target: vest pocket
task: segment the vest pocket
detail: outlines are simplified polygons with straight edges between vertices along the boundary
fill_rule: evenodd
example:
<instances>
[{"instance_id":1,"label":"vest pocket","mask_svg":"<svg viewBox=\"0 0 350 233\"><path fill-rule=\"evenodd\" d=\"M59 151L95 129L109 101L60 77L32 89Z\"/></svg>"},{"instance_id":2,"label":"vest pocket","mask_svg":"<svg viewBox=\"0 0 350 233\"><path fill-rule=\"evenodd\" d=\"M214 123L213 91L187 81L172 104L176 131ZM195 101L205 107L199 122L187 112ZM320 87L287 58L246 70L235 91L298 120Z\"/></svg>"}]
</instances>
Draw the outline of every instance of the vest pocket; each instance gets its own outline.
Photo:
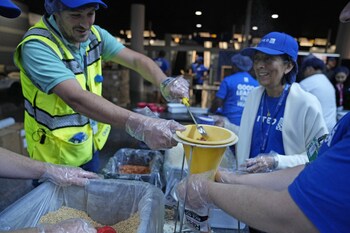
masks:
<instances>
[{"instance_id":1,"label":"vest pocket","mask_svg":"<svg viewBox=\"0 0 350 233\"><path fill-rule=\"evenodd\" d=\"M36 142L33 152L33 158L39 160L48 162L56 164L60 164L74 166L80 166L91 160L93 152L93 138L91 133L86 133L84 138L80 141L81 137L79 135L74 139L73 135L77 135L77 133L71 135L71 137L63 139L53 134L48 134L46 135L44 143Z\"/></svg>"}]
</instances>

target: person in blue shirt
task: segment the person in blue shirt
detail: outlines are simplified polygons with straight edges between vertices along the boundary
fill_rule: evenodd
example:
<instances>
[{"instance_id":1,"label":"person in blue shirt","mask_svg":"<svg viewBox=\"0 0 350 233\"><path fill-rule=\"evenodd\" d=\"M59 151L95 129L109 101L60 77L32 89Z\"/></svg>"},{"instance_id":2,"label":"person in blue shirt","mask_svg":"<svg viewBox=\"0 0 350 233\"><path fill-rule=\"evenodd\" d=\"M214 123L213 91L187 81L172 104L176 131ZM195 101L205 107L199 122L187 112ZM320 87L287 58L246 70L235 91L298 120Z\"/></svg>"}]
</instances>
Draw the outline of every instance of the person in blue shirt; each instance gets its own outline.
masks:
<instances>
[{"instance_id":1,"label":"person in blue shirt","mask_svg":"<svg viewBox=\"0 0 350 233\"><path fill-rule=\"evenodd\" d=\"M209 110L210 113L221 115L227 118L229 122L237 126L241 125L240 124L241 118L244 106L248 95L252 89L253 89L260 84L257 81L249 72L253 66L253 62L248 56L244 56L239 53L236 54L231 57L232 65L232 74L224 78L217 93L215 98Z\"/></svg>"},{"instance_id":2,"label":"person in blue shirt","mask_svg":"<svg viewBox=\"0 0 350 233\"><path fill-rule=\"evenodd\" d=\"M170 64L169 62L165 57L166 54L164 50L160 50L157 57L154 60L155 62L160 68L163 72L165 74L168 76L170 76Z\"/></svg>"},{"instance_id":3,"label":"person in blue shirt","mask_svg":"<svg viewBox=\"0 0 350 233\"><path fill-rule=\"evenodd\" d=\"M203 85L203 84L206 79L208 75L209 69L205 66L204 65L204 60L202 56L198 56L196 59L195 64L194 62L191 66L191 69L193 77L193 85ZM195 88L194 92L196 103L197 104L201 104L202 94L202 90L196 90Z\"/></svg>"}]
</instances>

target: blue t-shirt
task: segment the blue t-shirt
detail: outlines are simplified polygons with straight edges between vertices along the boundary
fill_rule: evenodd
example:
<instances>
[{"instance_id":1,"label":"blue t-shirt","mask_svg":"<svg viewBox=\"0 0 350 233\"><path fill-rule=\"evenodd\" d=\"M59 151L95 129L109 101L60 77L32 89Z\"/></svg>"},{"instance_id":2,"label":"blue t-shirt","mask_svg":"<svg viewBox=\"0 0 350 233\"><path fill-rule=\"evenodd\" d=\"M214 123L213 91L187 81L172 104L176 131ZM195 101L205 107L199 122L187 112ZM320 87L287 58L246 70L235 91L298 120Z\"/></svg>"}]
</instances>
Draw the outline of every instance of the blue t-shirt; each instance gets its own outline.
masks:
<instances>
[{"instance_id":1,"label":"blue t-shirt","mask_svg":"<svg viewBox=\"0 0 350 233\"><path fill-rule=\"evenodd\" d=\"M328 232L347 233L350 229L350 139L350 113L348 113L338 122L319 150L318 158L305 168L289 187L288 189L292 198L301 210L316 227L321 232L330 233Z\"/></svg>"},{"instance_id":2,"label":"blue t-shirt","mask_svg":"<svg viewBox=\"0 0 350 233\"><path fill-rule=\"evenodd\" d=\"M197 84L202 85L204 81L203 79L204 73L208 71L209 69L202 64L197 64L199 65L195 66L193 71L195 74L194 79L194 83Z\"/></svg>"},{"instance_id":3,"label":"blue t-shirt","mask_svg":"<svg viewBox=\"0 0 350 233\"><path fill-rule=\"evenodd\" d=\"M261 99L259 109L253 129L252 139L250 153L250 158L256 157L258 155L262 153L266 153L275 152L279 154L285 154L283 144L282 130L283 124L283 119L286 101L286 96L282 97L270 97L267 95L265 93Z\"/></svg>"},{"instance_id":4,"label":"blue t-shirt","mask_svg":"<svg viewBox=\"0 0 350 233\"><path fill-rule=\"evenodd\" d=\"M223 99L224 103L222 107L222 111L221 114L227 117L231 123L239 126L240 124L242 114L245 103L248 95L255 87L260 84L247 72L238 72L224 78L217 93L216 92L216 97Z\"/></svg>"},{"instance_id":5,"label":"blue t-shirt","mask_svg":"<svg viewBox=\"0 0 350 233\"><path fill-rule=\"evenodd\" d=\"M47 46L40 42L34 40L26 43L22 48L22 63L24 68L34 84L41 90L46 93L50 93L51 89L60 83L66 80L75 78L74 73L69 69L65 65L57 55ZM95 26L100 33L103 42L102 57L105 62L110 60L125 47L119 42L109 33L105 30L97 26ZM91 41L89 40L80 44L80 48L78 48L63 38L63 40L70 50L80 66L84 67L84 60L85 50ZM58 31L58 27L52 16L50 16L49 21L52 26Z\"/></svg>"},{"instance_id":6,"label":"blue t-shirt","mask_svg":"<svg viewBox=\"0 0 350 233\"><path fill-rule=\"evenodd\" d=\"M168 61L164 58L163 57L159 57L153 60L155 61L155 62L160 68L163 72L164 73L166 74L169 69L170 66Z\"/></svg>"}]
</instances>

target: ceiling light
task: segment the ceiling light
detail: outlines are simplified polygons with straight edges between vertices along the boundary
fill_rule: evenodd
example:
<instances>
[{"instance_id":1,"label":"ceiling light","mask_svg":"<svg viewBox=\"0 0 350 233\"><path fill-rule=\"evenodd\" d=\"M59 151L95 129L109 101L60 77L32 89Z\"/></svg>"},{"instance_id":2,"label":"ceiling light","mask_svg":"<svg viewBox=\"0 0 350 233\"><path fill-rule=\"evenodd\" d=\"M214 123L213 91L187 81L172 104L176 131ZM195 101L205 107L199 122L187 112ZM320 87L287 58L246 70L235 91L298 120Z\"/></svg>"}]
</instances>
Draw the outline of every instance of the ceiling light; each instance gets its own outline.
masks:
<instances>
[{"instance_id":1,"label":"ceiling light","mask_svg":"<svg viewBox=\"0 0 350 233\"><path fill-rule=\"evenodd\" d=\"M201 28L202 26L202 24L196 24L197 29L198 28Z\"/></svg>"},{"instance_id":2,"label":"ceiling light","mask_svg":"<svg viewBox=\"0 0 350 233\"><path fill-rule=\"evenodd\" d=\"M253 31L257 31L258 30L258 26L253 26L252 29Z\"/></svg>"},{"instance_id":3,"label":"ceiling light","mask_svg":"<svg viewBox=\"0 0 350 233\"><path fill-rule=\"evenodd\" d=\"M201 11L195 11L195 15L199 16L203 14L202 13Z\"/></svg>"},{"instance_id":4,"label":"ceiling light","mask_svg":"<svg viewBox=\"0 0 350 233\"><path fill-rule=\"evenodd\" d=\"M277 14L273 14L272 13L271 18L276 19L280 16Z\"/></svg>"}]
</instances>

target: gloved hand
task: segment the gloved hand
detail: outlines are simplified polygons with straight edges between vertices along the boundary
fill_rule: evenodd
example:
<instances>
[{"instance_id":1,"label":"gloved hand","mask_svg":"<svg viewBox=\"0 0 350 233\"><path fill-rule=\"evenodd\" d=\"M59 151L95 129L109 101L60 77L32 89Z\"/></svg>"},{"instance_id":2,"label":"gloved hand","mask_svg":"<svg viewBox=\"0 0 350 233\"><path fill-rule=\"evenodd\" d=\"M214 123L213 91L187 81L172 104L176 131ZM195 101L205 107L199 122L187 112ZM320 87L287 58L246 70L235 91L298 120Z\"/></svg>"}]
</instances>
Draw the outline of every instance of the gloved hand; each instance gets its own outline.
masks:
<instances>
[{"instance_id":1,"label":"gloved hand","mask_svg":"<svg viewBox=\"0 0 350 233\"><path fill-rule=\"evenodd\" d=\"M82 219L76 218L71 218L73 219L68 219L60 222L56 224L44 224L39 226L39 232L42 233L95 233L98 231L93 227L86 221Z\"/></svg>"},{"instance_id":2,"label":"gloved hand","mask_svg":"<svg viewBox=\"0 0 350 233\"><path fill-rule=\"evenodd\" d=\"M177 145L177 141L173 138L173 134L177 131L183 131L187 128L173 120L167 120L156 118L147 117L139 114L131 114L127 120L126 125L126 132L133 137L141 141L145 142L150 149L164 149L173 147Z\"/></svg>"},{"instance_id":3,"label":"gloved hand","mask_svg":"<svg viewBox=\"0 0 350 233\"><path fill-rule=\"evenodd\" d=\"M160 84L160 90L164 98L169 102L180 102L183 97L189 98L189 82L186 80L181 76L174 78L173 77L169 77Z\"/></svg>"},{"instance_id":4,"label":"gloved hand","mask_svg":"<svg viewBox=\"0 0 350 233\"><path fill-rule=\"evenodd\" d=\"M212 172L206 172L204 173L191 175L180 181L176 186L176 197L183 203L186 195L186 208L193 210L199 214L203 213L205 214L212 203L209 196L208 191L208 182L212 182L208 179L212 176ZM187 190L185 189L187 185Z\"/></svg>"},{"instance_id":5,"label":"gloved hand","mask_svg":"<svg viewBox=\"0 0 350 233\"><path fill-rule=\"evenodd\" d=\"M276 159L277 154L260 154L254 158L247 159L245 163L240 166L246 170L246 171L250 173L269 172L273 170L277 167L278 164Z\"/></svg>"},{"instance_id":6,"label":"gloved hand","mask_svg":"<svg viewBox=\"0 0 350 233\"><path fill-rule=\"evenodd\" d=\"M231 183L232 179L231 180L231 176L233 176L233 172L232 171L224 170L218 170L215 175L215 181L221 183Z\"/></svg>"},{"instance_id":7,"label":"gloved hand","mask_svg":"<svg viewBox=\"0 0 350 233\"><path fill-rule=\"evenodd\" d=\"M64 186L74 185L83 186L89 183L89 179L95 179L100 177L97 174L90 172L84 170L78 167L73 167L60 165L56 165L48 163L45 163L45 168L46 170L43 175L39 178L39 182L42 182L48 180L52 182L57 185Z\"/></svg>"}]
</instances>

